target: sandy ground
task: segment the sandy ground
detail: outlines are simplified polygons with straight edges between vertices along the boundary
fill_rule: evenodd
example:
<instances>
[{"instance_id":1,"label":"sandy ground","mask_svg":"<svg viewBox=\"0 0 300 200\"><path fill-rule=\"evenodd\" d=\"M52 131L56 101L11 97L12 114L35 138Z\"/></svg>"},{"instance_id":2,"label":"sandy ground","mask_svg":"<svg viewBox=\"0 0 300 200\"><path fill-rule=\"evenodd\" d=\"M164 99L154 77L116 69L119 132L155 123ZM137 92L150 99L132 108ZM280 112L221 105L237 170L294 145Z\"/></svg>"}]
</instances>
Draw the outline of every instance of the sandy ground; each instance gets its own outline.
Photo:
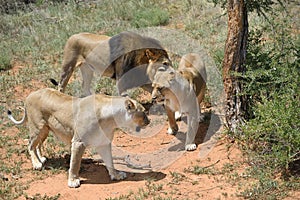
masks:
<instances>
[{"instance_id":1,"label":"sandy ground","mask_svg":"<svg viewBox=\"0 0 300 200\"><path fill-rule=\"evenodd\" d=\"M107 171L100 157L96 154L94 154L92 149L87 150L83 158L80 174L81 180L81 186L75 189L67 187L67 172L70 154L48 158L45 169L46 173L54 168L61 169L58 173L46 175L41 178L39 173L35 173L31 168L31 164L29 159L23 158L22 171L19 181L25 183L30 182L29 187L20 199L26 199L25 196L34 197L38 195L52 197L59 194L59 199L102 199L119 197L134 192L128 199L133 199L140 195L142 188L145 194L154 189L155 193L149 196L150 200L153 196L170 197L174 199L238 199L235 194L237 191L237 185L230 183L227 179L225 173L215 174L210 173L197 175L191 172L194 166L203 167L209 169L221 169L227 164L243 161L243 157L241 153L234 145L230 145L227 140L219 139L219 134L214 134L210 137L205 137L210 128L208 119L205 123L200 123L198 133L196 139L198 146L196 151L188 152L184 151L184 147L186 124L185 119L179 123L180 131L176 136L166 134L167 124L165 115L158 116L150 115L151 123L140 135L131 135L121 131L117 131L113 142L114 146L113 151L114 161L116 169L127 172L127 179L120 181L111 181ZM244 165L240 165L237 169L240 174L244 169ZM27 141L18 141L26 148ZM11 132L19 131L16 127L12 127ZM155 192L155 187L158 187Z\"/></svg>"},{"instance_id":2,"label":"sandy ground","mask_svg":"<svg viewBox=\"0 0 300 200\"><path fill-rule=\"evenodd\" d=\"M19 199L41 199L41 197L55 197L59 195L59 199L73 200L78 199L108 199L127 195L125 199L157 199L161 198L182 199L242 199L237 195L245 185L250 184L249 180L243 179L243 173L248 166L244 161L244 156L234 143L222 136L222 121L219 116L214 114L213 108L205 104L203 108L205 117L205 121L199 124L198 132L196 138L197 150L190 152L184 151L185 133L187 129L185 116L179 123L180 131L176 136L166 134L167 126L167 120L165 114L159 115L157 111L162 107L151 107L149 116L151 123L138 135L128 134L120 130L116 131L113 143L113 156L116 169L127 172L127 179L119 181L111 181L107 171L100 157L90 148L84 155L80 170L81 186L75 189L67 187L67 173L70 155L65 152L49 156L44 169L40 172L33 171L29 158L26 154L28 141L17 137L16 142L22 154L13 155L13 159L22 161L21 173L9 178L14 178L21 184L29 187ZM20 86L15 86L15 93L16 101L22 101L31 91ZM23 129L16 126L8 126L1 134L12 136L18 136ZM43 83L34 80L30 83L35 88L46 87ZM299 192L297 192L287 199L297 199ZM196 169L202 169L202 173L195 174ZM17 74L18 69L14 69L13 73ZM3 126L7 125L8 121L4 121ZM1 153L5 153L4 148Z\"/></svg>"}]
</instances>

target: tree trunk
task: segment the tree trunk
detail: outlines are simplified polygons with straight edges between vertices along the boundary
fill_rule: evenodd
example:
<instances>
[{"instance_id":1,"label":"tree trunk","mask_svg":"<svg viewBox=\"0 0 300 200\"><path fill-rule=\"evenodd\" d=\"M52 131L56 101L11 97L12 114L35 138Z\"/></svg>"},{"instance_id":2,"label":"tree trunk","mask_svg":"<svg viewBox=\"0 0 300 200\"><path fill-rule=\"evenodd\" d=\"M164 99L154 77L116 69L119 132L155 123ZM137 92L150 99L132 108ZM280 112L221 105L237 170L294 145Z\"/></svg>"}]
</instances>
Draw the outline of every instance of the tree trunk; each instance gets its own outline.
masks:
<instances>
[{"instance_id":1,"label":"tree trunk","mask_svg":"<svg viewBox=\"0 0 300 200\"><path fill-rule=\"evenodd\" d=\"M231 131L236 131L240 123L243 122L247 108L246 107L246 96L242 95L243 89L240 80L239 76L237 76L237 73L244 73L245 69L244 65L246 56L246 49L248 34L248 23L247 12L244 0L228 0L227 4L228 20L228 32L225 49L225 53L223 63L223 80L225 89L226 97L226 116L225 116L227 124Z\"/></svg>"}]
</instances>

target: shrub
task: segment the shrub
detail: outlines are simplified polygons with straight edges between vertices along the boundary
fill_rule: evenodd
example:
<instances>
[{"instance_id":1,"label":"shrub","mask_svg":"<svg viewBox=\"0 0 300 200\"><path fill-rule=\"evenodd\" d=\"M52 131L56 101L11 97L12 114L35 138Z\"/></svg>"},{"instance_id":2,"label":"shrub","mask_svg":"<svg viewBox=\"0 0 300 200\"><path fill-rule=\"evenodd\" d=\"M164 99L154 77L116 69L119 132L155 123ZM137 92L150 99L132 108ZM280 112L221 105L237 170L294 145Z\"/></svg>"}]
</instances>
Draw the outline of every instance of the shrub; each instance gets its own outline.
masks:
<instances>
[{"instance_id":1,"label":"shrub","mask_svg":"<svg viewBox=\"0 0 300 200\"><path fill-rule=\"evenodd\" d=\"M258 103L262 103L262 98L272 98L272 94L284 95L292 92L296 89L293 85L299 80L299 51L296 46L300 47L299 42L297 45L297 40L289 35L285 35L279 40L275 38L268 42L266 41L262 41L263 37L261 29L250 32L250 33L246 67L248 72L243 76L244 82L244 87L246 94L250 96L249 101L249 108L254 107ZM287 34L286 30L282 30L282 34ZM249 111L253 113L253 111Z\"/></svg>"},{"instance_id":2,"label":"shrub","mask_svg":"<svg viewBox=\"0 0 300 200\"><path fill-rule=\"evenodd\" d=\"M293 24L292 15L282 12L274 12L278 15L268 15L268 23L262 23L255 29L250 31L249 36L246 63L246 73L242 75L244 92L248 95L249 121L246 122L240 133L233 135L241 143L242 148L248 153L249 164L251 164L250 176L260 180L239 194L248 199L281 199L286 196L289 190L297 190L300 186L299 182L300 168L300 123L299 119L300 113L300 70L299 55L300 43L299 36L293 33ZM290 181L284 181L276 179L280 174L282 178Z\"/></svg>"},{"instance_id":3,"label":"shrub","mask_svg":"<svg viewBox=\"0 0 300 200\"><path fill-rule=\"evenodd\" d=\"M246 93L249 97L249 106L252 119L247 123L239 137L245 143L244 147L254 151L255 155L253 160L260 166L268 168L277 171L288 171L290 163L300 159L300 123L299 119L300 113L300 88L299 83L300 77L299 52L300 46L299 41L299 37L293 34L291 25L284 20L280 21L278 18L274 18L273 24L269 24L250 32L249 43L246 66L247 71L243 77L243 87ZM272 29L272 32L267 29ZM267 36L266 32L270 33Z\"/></svg>"},{"instance_id":4,"label":"shrub","mask_svg":"<svg viewBox=\"0 0 300 200\"><path fill-rule=\"evenodd\" d=\"M34 3L37 1L35 0L0 0L0 13L13 14L14 14L19 10L25 10L29 8L30 7L29 4Z\"/></svg>"},{"instance_id":5,"label":"shrub","mask_svg":"<svg viewBox=\"0 0 300 200\"><path fill-rule=\"evenodd\" d=\"M300 113L300 103L299 98L294 97L294 93L289 95L281 96L273 96L272 101L265 98L262 100L262 104L255 109L256 114L256 118L249 121L244 130L244 138L251 150L255 150L257 154L253 162L262 167L278 169L285 171L288 170L289 163L300 159L300 123L299 119Z\"/></svg>"},{"instance_id":6,"label":"shrub","mask_svg":"<svg viewBox=\"0 0 300 200\"><path fill-rule=\"evenodd\" d=\"M7 51L8 50L3 50L3 51L0 56L0 71L3 70L7 70L11 68L12 67L11 63L12 57L12 55L9 50Z\"/></svg>"}]
</instances>

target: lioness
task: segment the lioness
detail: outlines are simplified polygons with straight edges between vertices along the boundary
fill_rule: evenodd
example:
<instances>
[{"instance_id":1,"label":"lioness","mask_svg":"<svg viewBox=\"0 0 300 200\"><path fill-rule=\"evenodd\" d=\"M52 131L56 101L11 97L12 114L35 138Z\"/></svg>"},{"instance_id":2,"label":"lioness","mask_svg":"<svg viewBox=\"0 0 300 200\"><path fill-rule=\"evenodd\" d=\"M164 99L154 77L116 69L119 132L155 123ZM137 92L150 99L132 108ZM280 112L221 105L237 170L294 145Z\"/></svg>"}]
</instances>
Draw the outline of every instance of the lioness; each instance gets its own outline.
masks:
<instances>
[{"instance_id":1,"label":"lioness","mask_svg":"<svg viewBox=\"0 0 300 200\"><path fill-rule=\"evenodd\" d=\"M168 118L169 123L169 127L167 132L170 134L175 134L178 130L178 125L176 124L175 111L179 111L187 114L188 128L186 138L186 142L185 149L189 151L196 149L196 144L194 144L194 140L197 132L198 124L201 119L200 104L202 101L205 93L206 83L206 72L205 67L200 58L198 54L188 54L183 56L180 62L179 67L177 72L172 67L167 70L162 69L162 70L159 69L154 78L152 86L153 86L152 99L156 99L161 96L165 97L164 98L164 103Z\"/></svg>"},{"instance_id":2,"label":"lioness","mask_svg":"<svg viewBox=\"0 0 300 200\"><path fill-rule=\"evenodd\" d=\"M189 82L191 89L192 87L198 100L199 106L200 108L200 104L203 100L205 94L207 77L206 72L205 65L199 54L194 53L190 53L185 55L181 58L178 68L178 72Z\"/></svg>"},{"instance_id":3,"label":"lioness","mask_svg":"<svg viewBox=\"0 0 300 200\"><path fill-rule=\"evenodd\" d=\"M68 144L71 144L71 156L68 180L68 186L74 188L80 186L79 172L82 156L86 147L92 147L100 154L105 164L111 179L118 180L126 178L126 172L116 171L114 168L111 149L111 144L115 128L120 127L124 127L138 131L140 127L146 126L149 122L142 105L131 99L126 97L115 97L99 94L81 98L72 97L53 89L45 88L32 93L26 98L23 119L19 121L15 120L12 115L10 110L8 110L8 117L16 124L21 124L28 119L28 125L30 133L30 140L28 148L34 170L41 170L46 158L41 156L41 147L44 141L47 137L50 130L59 138Z\"/></svg>"},{"instance_id":4,"label":"lioness","mask_svg":"<svg viewBox=\"0 0 300 200\"><path fill-rule=\"evenodd\" d=\"M133 85L125 80L117 84L119 94L121 94L128 89L139 86L144 85L143 88L151 92L152 91L151 82L157 69L162 66L166 68L171 65L171 62L166 51L157 40L131 32L123 32L110 38L104 35L97 35L90 33L81 33L73 35L68 39L64 49L64 53L61 77L58 86L58 90L64 92L66 86L76 66L80 66L80 68L83 80L82 87L82 95L87 96L91 94L90 89L94 71L98 73L102 76L106 76L115 79L119 81L121 77L135 67L141 67L142 69L134 72L135 73L135 83Z\"/></svg>"}]
</instances>

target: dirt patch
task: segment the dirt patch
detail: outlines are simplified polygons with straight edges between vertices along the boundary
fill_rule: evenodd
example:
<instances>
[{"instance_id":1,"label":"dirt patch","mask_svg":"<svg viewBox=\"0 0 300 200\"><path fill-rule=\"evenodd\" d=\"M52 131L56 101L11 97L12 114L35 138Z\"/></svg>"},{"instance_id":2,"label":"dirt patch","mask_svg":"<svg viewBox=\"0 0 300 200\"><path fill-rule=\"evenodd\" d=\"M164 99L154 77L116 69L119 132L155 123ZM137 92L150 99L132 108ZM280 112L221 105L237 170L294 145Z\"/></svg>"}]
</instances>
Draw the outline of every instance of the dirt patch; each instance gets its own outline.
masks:
<instances>
[{"instance_id":1,"label":"dirt patch","mask_svg":"<svg viewBox=\"0 0 300 200\"><path fill-rule=\"evenodd\" d=\"M9 179L15 179L20 185L28 185L28 189L24 193L19 199L26 199L26 197L37 197L38 195L52 197L59 195L59 199L102 199L118 197L122 195L127 195L129 199L134 199L136 196L149 195L150 200L153 196L170 197L174 199L211 199L222 198L226 196L231 196L233 200L235 197L236 188L226 181L224 175L200 174L196 174L192 172L194 166L206 167L212 165L217 168L221 168L225 163L232 162L232 157L237 161L242 160L242 156L238 150L231 150L230 156L228 156L228 150L226 142L218 141L214 134L220 130L221 126L220 119L212 114L209 109L205 110L206 119L204 123L200 123L196 139L198 146L197 150L192 152L185 152L184 147L186 127L186 118L183 118L178 124L181 131L174 136L166 134L167 126L167 118L162 108L151 108L149 112L150 114L151 124L138 135L128 134L122 131L116 131L113 143L114 145L113 151L114 161L116 169L126 171L128 176L124 181L111 181L107 171L100 157L91 150L88 150L84 155L80 173L81 183L80 188L72 189L67 186L67 171L69 167L69 154L65 153L59 153L59 149L55 146L51 146L57 153L48 155L45 169L41 172L37 172L31 169L32 168L29 156L27 152L28 139L18 137L23 128L19 127L12 127L4 129L3 134L7 134L11 137L15 137L18 145L18 153L10 158L21 161L20 173L16 175L4 175ZM36 79L29 82L30 87L24 87L21 85L15 86L15 98L19 101L23 101L28 94L34 90L40 88L47 86ZM149 97L149 94L143 93L139 100L142 100ZM158 110L160 114L154 115ZM47 148L49 148L49 144L46 143ZM1 153L6 153L3 149Z\"/></svg>"},{"instance_id":2,"label":"dirt patch","mask_svg":"<svg viewBox=\"0 0 300 200\"><path fill-rule=\"evenodd\" d=\"M36 180L30 183L29 188L24 192L30 197L38 196L36 194L51 196L60 195L59 199L102 199L118 197L122 195L129 195L127 199L133 199L142 193L148 193L155 192L151 195L158 195L162 197L171 197L174 199L213 199L229 197L232 199L237 199L235 195L237 188L227 181L224 174L196 174L192 172L195 166L203 167L212 166L217 169L223 167L226 163L242 161L242 155L238 149L233 145L229 150L225 140L218 140L215 135L208 140L199 144L197 150L192 152L184 152L184 146L186 123L184 120L178 123L181 131L175 136L166 134L167 124L165 116L154 116L150 115L151 121L154 125L142 131L141 136L127 134L121 130L115 133L113 153L115 166L118 170L126 171L128 176L124 181L111 181L104 165L101 159L98 155L94 155L91 150L84 156L80 172L81 182L80 188L72 189L67 187L67 172L69 160L69 156L51 158L47 161L45 171L48 171L56 167L64 170L57 174L52 174L40 180L38 176L34 171L30 169L30 160L24 160L24 172L20 181ZM197 140L200 141L203 134L207 132L209 123L201 123L199 129L200 134L197 134ZM18 199L25 199L24 195ZM200 152L206 151L205 155ZM61 163L57 166L55 163Z\"/></svg>"},{"instance_id":3,"label":"dirt patch","mask_svg":"<svg viewBox=\"0 0 300 200\"><path fill-rule=\"evenodd\" d=\"M194 166L201 166L203 167L213 165L217 168L221 168L225 163L236 162L242 159L241 153L233 146L229 154L229 152L224 141L218 141L210 153L204 158L199 158L199 152L201 144L196 151L190 152L185 152L177 159L173 163L162 169L144 172L138 172L140 170L135 170L136 172L129 172L133 169L126 170L128 177L122 181L111 181L107 172L101 160L84 157L80 174L82 182L80 188L72 189L68 188L67 183L67 173L61 173L56 175L52 175L47 178L42 180L34 181L26 192L29 196L33 196L37 194L52 196L60 194L60 199L101 199L118 197L121 195L127 195L131 192L137 194L142 187L146 192L149 187L149 180L152 180L154 185L162 185L162 189L156 192L161 196L169 196L175 199L212 199L223 198L227 196L231 199L236 199L235 194L237 186L233 187L224 177L224 175L215 175L207 174L197 175L186 170ZM118 159L115 158L116 168L120 169L122 164L118 163ZM139 148L142 153L144 148L135 146L136 150ZM27 176L35 176L29 170ZM23 197L19 199L25 199Z\"/></svg>"},{"instance_id":4,"label":"dirt patch","mask_svg":"<svg viewBox=\"0 0 300 200\"><path fill-rule=\"evenodd\" d=\"M82 163L80 172L81 184L79 188L74 189L67 187L67 174L70 156L66 151L62 151L56 146L50 146L56 153L48 154L48 159L45 168L40 173L33 170L27 150L28 141L25 136L21 137L24 127L10 127L7 118L2 124L1 134L15 139L11 145L16 149L14 154L7 162L16 162L20 167L20 172L13 174L0 174L1 179L9 181L13 179L20 185L28 185L28 189L18 199L50 197L61 199L103 199L119 197L123 195L124 199L152 199L162 197L177 199L240 199L236 194L244 183L243 172L247 166L244 162L243 155L235 145L218 134L222 126L221 119L211 111L210 105L204 105L205 122L199 124L196 142L198 146L196 151L185 152L184 147L186 127L186 117L179 122L180 132L175 136L166 134L167 126L167 118L160 107L151 107L149 113L151 124L138 135L128 134L120 130L115 132L113 154L116 169L127 172L127 179L120 181L111 181L107 171L100 157L91 150L86 151ZM23 101L28 94L38 88L47 87L44 83L37 80L31 80L28 88L20 85L14 87L16 101ZM142 93L139 101L151 97L146 93ZM5 155L9 150L1 149L1 154ZM291 196L297 198L297 192ZM44 145L49 148L49 143ZM17 75L19 69L15 69ZM161 113L155 115L155 112Z\"/></svg>"}]
</instances>

